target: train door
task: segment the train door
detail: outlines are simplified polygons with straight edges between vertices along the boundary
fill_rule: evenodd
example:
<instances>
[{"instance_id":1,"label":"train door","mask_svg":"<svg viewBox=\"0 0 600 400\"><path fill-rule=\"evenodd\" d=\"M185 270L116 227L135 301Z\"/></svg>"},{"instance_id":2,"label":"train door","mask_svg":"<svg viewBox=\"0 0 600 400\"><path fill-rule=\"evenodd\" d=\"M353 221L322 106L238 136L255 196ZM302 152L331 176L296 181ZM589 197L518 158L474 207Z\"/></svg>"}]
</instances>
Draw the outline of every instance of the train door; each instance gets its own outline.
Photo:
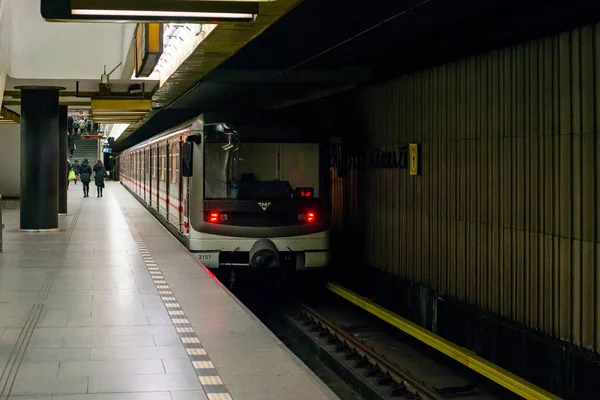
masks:
<instances>
[{"instance_id":1,"label":"train door","mask_svg":"<svg viewBox=\"0 0 600 400\"><path fill-rule=\"evenodd\" d=\"M158 147L158 164L159 162L158 169L158 190L159 194L158 201L158 210L160 215L165 216L164 208L164 200L161 202L162 199L165 199L166 196L164 183L165 179L165 164L164 155L165 151L164 146L159 144Z\"/></svg>"},{"instance_id":2,"label":"train door","mask_svg":"<svg viewBox=\"0 0 600 400\"><path fill-rule=\"evenodd\" d=\"M154 186L152 183L152 178L154 175L154 159L152 158L154 155L154 150L152 150L152 147L148 147L148 154L149 164L150 168L148 168L148 204L150 207L154 207L154 196L152 196L154 192Z\"/></svg>"},{"instance_id":3,"label":"train door","mask_svg":"<svg viewBox=\"0 0 600 400\"><path fill-rule=\"evenodd\" d=\"M179 154L179 142L174 142L169 144L168 148L169 154L168 161L169 159L169 219L172 224L180 230L181 230L181 201L179 181L179 168L177 162Z\"/></svg>"},{"instance_id":4,"label":"train door","mask_svg":"<svg viewBox=\"0 0 600 400\"><path fill-rule=\"evenodd\" d=\"M136 152L137 164L137 169L136 190L141 199L142 195L143 196L142 184L143 180L142 175L142 151L138 151Z\"/></svg>"},{"instance_id":5,"label":"train door","mask_svg":"<svg viewBox=\"0 0 600 400\"><path fill-rule=\"evenodd\" d=\"M190 181L189 177L184 177L179 174L180 185L180 199L181 211L180 215L181 221L181 231L184 235L189 233L189 226L188 215L189 211L188 206L188 197ZM178 168L181 168L182 159L183 155L183 141L179 145L179 151Z\"/></svg>"},{"instance_id":6,"label":"train door","mask_svg":"<svg viewBox=\"0 0 600 400\"><path fill-rule=\"evenodd\" d=\"M136 193L139 197L139 177L138 173L139 167L139 162L138 153L137 151L133 153L134 164L133 173L133 181L134 185L133 189L135 194Z\"/></svg>"},{"instance_id":7,"label":"train door","mask_svg":"<svg viewBox=\"0 0 600 400\"><path fill-rule=\"evenodd\" d=\"M181 145L180 141L175 142L172 147L176 150L174 156L173 165L175 172L175 183L177 203L178 206L177 211L178 219L177 217L179 231L183 231L183 211L182 180L180 169Z\"/></svg>"},{"instance_id":8,"label":"train door","mask_svg":"<svg viewBox=\"0 0 600 400\"><path fill-rule=\"evenodd\" d=\"M171 201L171 173L170 175L171 166L169 162L171 155L171 149L169 145L169 142L165 142L164 152L164 156L165 180L164 179L165 187L165 217L169 222L171 218L170 206Z\"/></svg>"},{"instance_id":9,"label":"train door","mask_svg":"<svg viewBox=\"0 0 600 400\"><path fill-rule=\"evenodd\" d=\"M153 168L153 174L152 184L154 187L154 191L156 192L154 196L154 209L158 212L160 208L160 195L159 184L160 174L158 170L158 146L156 146L152 149L153 155L153 159L154 163Z\"/></svg>"},{"instance_id":10,"label":"train door","mask_svg":"<svg viewBox=\"0 0 600 400\"><path fill-rule=\"evenodd\" d=\"M139 197L143 199L143 149L142 149L138 151L138 189Z\"/></svg>"},{"instance_id":11,"label":"train door","mask_svg":"<svg viewBox=\"0 0 600 400\"><path fill-rule=\"evenodd\" d=\"M144 168L143 175L144 173L143 188L143 198L145 202L148 202L147 194L148 170L149 165L148 164L148 152L146 148L144 148L142 152L143 156L143 162Z\"/></svg>"}]
</instances>

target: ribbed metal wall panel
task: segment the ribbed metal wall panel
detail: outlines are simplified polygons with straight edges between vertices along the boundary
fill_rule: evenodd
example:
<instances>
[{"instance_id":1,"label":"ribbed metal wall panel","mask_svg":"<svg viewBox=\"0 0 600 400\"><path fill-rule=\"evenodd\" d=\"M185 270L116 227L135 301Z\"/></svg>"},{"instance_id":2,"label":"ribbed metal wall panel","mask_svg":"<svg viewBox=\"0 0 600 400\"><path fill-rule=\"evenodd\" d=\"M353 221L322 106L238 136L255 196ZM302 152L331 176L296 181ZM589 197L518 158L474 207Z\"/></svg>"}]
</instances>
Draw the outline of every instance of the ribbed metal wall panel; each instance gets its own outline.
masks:
<instances>
[{"instance_id":1,"label":"ribbed metal wall panel","mask_svg":"<svg viewBox=\"0 0 600 400\"><path fill-rule=\"evenodd\" d=\"M450 296L481 307L548 334L600 352L600 139L600 26L588 26L569 32L481 55L370 86L361 92L361 107L366 128L365 140L368 153L376 148L393 150L397 144L420 143L421 174L410 177L407 170L367 168L359 172L351 170L348 177L333 182L333 209L334 227L364 226L364 251L366 264L436 289ZM359 174L364 174L358 195Z\"/></svg>"}]
</instances>

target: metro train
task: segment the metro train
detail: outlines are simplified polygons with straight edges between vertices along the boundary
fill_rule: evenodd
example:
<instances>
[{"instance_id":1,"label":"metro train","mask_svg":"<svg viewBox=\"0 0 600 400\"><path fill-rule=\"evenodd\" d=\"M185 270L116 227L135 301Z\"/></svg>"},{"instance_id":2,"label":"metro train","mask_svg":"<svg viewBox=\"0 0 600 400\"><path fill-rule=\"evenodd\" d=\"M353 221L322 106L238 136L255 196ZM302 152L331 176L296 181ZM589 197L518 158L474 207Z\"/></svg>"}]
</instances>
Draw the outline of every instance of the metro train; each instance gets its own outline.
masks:
<instances>
[{"instance_id":1,"label":"metro train","mask_svg":"<svg viewBox=\"0 0 600 400\"><path fill-rule=\"evenodd\" d=\"M314 130L262 118L257 122L219 122L205 114L183 124L172 128L122 152L117 157L117 173L122 184L209 269L228 273L232 285L237 271L275 270L298 271L321 271L327 266L329 257L327 201L329 172L327 144L320 141Z\"/></svg>"}]
</instances>

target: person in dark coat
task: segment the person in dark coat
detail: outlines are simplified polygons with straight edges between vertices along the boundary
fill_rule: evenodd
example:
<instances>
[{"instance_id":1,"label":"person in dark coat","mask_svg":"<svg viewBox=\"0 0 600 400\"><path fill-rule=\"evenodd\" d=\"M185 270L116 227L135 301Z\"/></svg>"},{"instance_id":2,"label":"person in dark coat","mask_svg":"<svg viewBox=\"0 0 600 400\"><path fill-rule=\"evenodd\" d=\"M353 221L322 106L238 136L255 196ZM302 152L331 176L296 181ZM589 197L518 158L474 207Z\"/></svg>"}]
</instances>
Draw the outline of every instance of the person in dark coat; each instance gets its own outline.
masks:
<instances>
[{"instance_id":1,"label":"person in dark coat","mask_svg":"<svg viewBox=\"0 0 600 400\"><path fill-rule=\"evenodd\" d=\"M92 171L92 167L89 164L89 163L88 158L84 159L80 166L80 178L83 185L84 197L89 197L89 184L91 180Z\"/></svg>"},{"instance_id":2,"label":"person in dark coat","mask_svg":"<svg viewBox=\"0 0 600 400\"><path fill-rule=\"evenodd\" d=\"M76 185L80 174L80 165L78 161L79 160L75 160L73 164L72 163L72 168L75 174L74 184Z\"/></svg>"},{"instance_id":3,"label":"person in dark coat","mask_svg":"<svg viewBox=\"0 0 600 400\"><path fill-rule=\"evenodd\" d=\"M95 173L95 184L97 188L97 191L98 197L103 197L103 193L105 174L106 176L106 170L101 160L97 160L97 162L94 166L93 170Z\"/></svg>"}]
</instances>

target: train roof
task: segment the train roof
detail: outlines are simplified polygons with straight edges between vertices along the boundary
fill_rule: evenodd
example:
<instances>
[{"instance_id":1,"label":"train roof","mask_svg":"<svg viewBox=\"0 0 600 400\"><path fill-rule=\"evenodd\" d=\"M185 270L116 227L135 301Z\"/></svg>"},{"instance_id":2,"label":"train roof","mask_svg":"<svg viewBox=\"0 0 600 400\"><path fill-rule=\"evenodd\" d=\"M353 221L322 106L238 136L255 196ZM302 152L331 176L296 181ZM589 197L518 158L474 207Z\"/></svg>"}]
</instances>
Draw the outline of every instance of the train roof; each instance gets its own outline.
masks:
<instances>
[{"instance_id":1,"label":"train roof","mask_svg":"<svg viewBox=\"0 0 600 400\"><path fill-rule=\"evenodd\" d=\"M195 122L201 122L201 114L199 116L180 124L173 127L150 138L142 142L123 151L121 154L126 154L137 149L142 148L152 143L173 135L180 134L187 135L191 131L192 127Z\"/></svg>"},{"instance_id":2,"label":"train roof","mask_svg":"<svg viewBox=\"0 0 600 400\"><path fill-rule=\"evenodd\" d=\"M187 135L191 133L194 123L198 122L202 127L211 126L221 123L226 123L240 133L241 136L253 140L267 139L313 141L323 140L324 135L319 129L319 118L314 115L292 113L279 110L243 111L214 112L199 115L192 119L168 129L120 153L125 154L166 138L172 135Z\"/></svg>"}]
</instances>

